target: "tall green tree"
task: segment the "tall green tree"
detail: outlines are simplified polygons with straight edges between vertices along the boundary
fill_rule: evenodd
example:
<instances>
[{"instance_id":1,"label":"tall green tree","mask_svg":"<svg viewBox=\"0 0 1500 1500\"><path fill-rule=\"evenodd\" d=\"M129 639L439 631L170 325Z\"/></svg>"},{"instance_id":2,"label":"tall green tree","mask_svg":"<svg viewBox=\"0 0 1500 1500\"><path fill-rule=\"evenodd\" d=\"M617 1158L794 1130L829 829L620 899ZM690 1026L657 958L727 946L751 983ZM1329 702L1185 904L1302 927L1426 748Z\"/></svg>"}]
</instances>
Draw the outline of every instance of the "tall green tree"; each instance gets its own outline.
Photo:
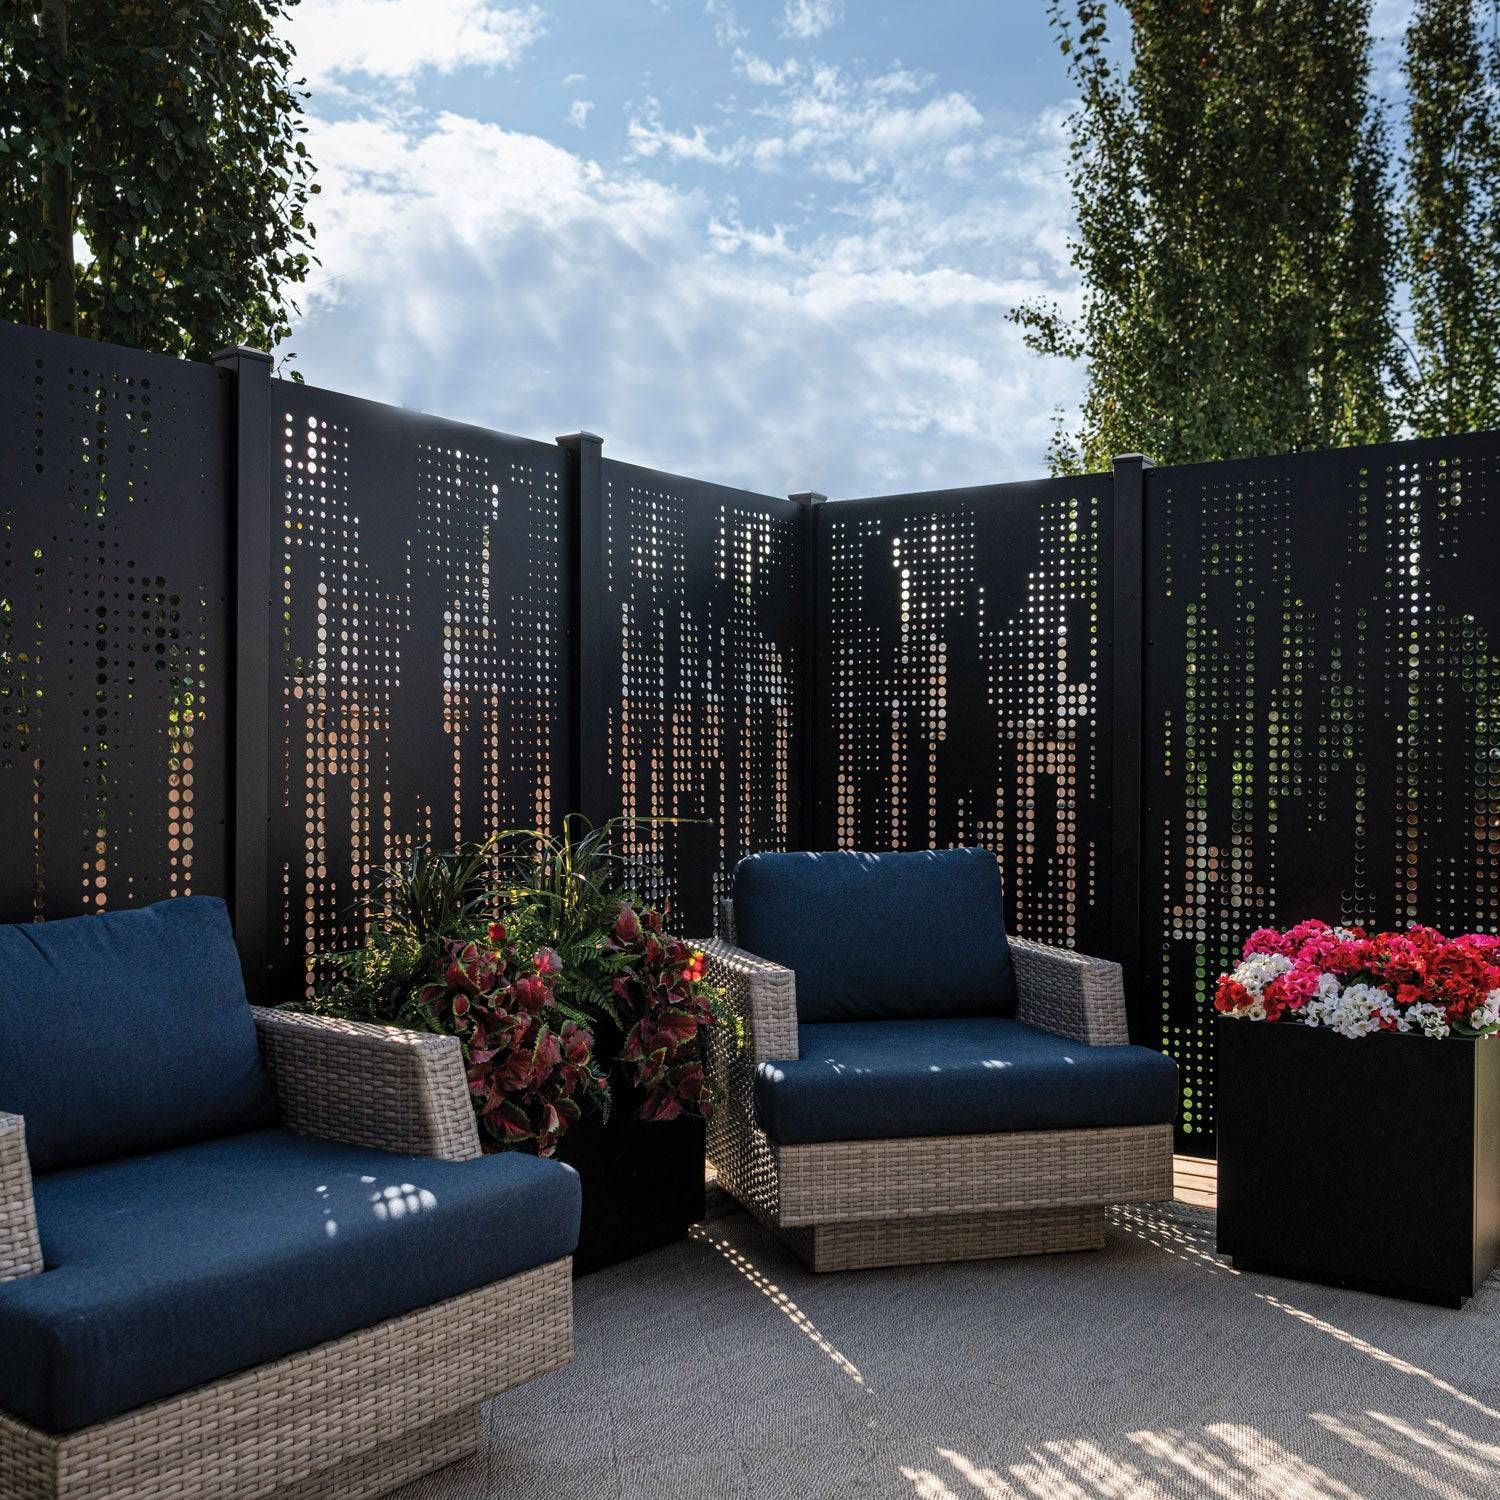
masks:
<instances>
[{"instance_id":1,"label":"tall green tree","mask_svg":"<svg viewBox=\"0 0 1500 1500\"><path fill-rule=\"evenodd\" d=\"M290 47L281 33L290 0L0 0L0 317L198 359L231 342L271 349L290 332L290 290L308 274L314 231L306 215L314 183ZM90 253L75 265L74 236L81 236Z\"/></svg>"},{"instance_id":2,"label":"tall green tree","mask_svg":"<svg viewBox=\"0 0 1500 1500\"><path fill-rule=\"evenodd\" d=\"M1059 429L1049 457L1055 473L1106 468L1115 453L1143 450L1166 462L1187 462L1377 440L1393 433L1390 393L1396 356L1391 289L1397 236L1388 204L1389 148L1369 87L1369 0L1129 0L1129 62L1116 62L1105 0L1051 0L1051 18L1081 103L1071 120L1070 179L1077 222L1072 258L1084 284L1082 314L1068 322L1054 305L1028 305L1012 313L1035 350L1084 361L1089 379L1078 431Z\"/></svg>"},{"instance_id":3,"label":"tall green tree","mask_svg":"<svg viewBox=\"0 0 1500 1500\"><path fill-rule=\"evenodd\" d=\"M1402 221L1402 266L1408 290L1412 327L1408 363L1402 371L1402 389L1411 430L1422 436L1500 427L1500 29L1500 7L1492 0L1417 0L1406 43L1407 124Z\"/></svg>"}]
</instances>

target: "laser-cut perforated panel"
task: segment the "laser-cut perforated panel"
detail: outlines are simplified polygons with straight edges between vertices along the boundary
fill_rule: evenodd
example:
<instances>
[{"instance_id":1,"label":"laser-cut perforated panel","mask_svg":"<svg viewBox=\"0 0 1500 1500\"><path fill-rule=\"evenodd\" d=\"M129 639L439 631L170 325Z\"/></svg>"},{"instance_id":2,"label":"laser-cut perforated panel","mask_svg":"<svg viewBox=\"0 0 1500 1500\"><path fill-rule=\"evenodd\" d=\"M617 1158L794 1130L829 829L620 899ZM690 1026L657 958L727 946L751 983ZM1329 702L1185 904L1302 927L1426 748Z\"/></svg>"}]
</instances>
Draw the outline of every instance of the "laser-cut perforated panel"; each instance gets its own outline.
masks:
<instances>
[{"instance_id":1,"label":"laser-cut perforated panel","mask_svg":"<svg viewBox=\"0 0 1500 1500\"><path fill-rule=\"evenodd\" d=\"M73 915L191 893L224 894L229 662L227 572L229 385L219 369L5 325L0 343L0 431L5 434L6 462L0 465L0 921Z\"/></svg>"},{"instance_id":2,"label":"laser-cut perforated panel","mask_svg":"<svg viewBox=\"0 0 1500 1500\"><path fill-rule=\"evenodd\" d=\"M1107 476L828 504L819 512L818 729L815 772L820 842L869 850L984 845L1001 856L1010 929L1035 939L1109 952L1109 686L1107 646L1112 489Z\"/></svg>"},{"instance_id":3,"label":"laser-cut perforated panel","mask_svg":"<svg viewBox=\"0 0 1500 1500\"><path fill-rule=\"evenodd\" d=\"M1211 985L1253 929L1312 917L1386 927L1420 920L1452 932L1500 929L1500 591L1495 588L1495 550L1500 531L1500 437L1490 435L1157 471L1147 474L1147 734L1145 743L1146 1011L1181 1068L1184 1136L1194 1150L1213 1150Z\"/></svg>"},{"instance_id":4,"label":"laser-cut perforated panel","mask_svg":"<svg viewBox=\"0 0 1500 1500\"><path fill-rule=\"evenodd\" d=\"M695 935L715 930L717 907L735 863L744 853L793 847L800 813L799 790L803 512L798 504L605 460L603 478L607 557L605 633L618 650L619 694L609 705L609 773L618 789L618 810L632 817L678 817L707 820L702 824L633 830L626 842L638 887L652 901L671 900L675 929Z\"/></svg>"},{"instance_id":5,"label":"laser-cut perforated panel","mask_svg":"<svg viewBox=\"0 0 1500 1500\"><path fill-rule=\"evenodd\" d=\"M546 827L560 814L567 763L568 543L560 449L289 383L272 382L272 408L279 506L273 550L282 590L273 612L281 628L272 658L273 696L281 716L274 734L272 869L285 975L292 977L316 956L355 946L362 930L357 908L379 870L423 847L449 848L510 827Z\"/></svg>"}]
</instances>

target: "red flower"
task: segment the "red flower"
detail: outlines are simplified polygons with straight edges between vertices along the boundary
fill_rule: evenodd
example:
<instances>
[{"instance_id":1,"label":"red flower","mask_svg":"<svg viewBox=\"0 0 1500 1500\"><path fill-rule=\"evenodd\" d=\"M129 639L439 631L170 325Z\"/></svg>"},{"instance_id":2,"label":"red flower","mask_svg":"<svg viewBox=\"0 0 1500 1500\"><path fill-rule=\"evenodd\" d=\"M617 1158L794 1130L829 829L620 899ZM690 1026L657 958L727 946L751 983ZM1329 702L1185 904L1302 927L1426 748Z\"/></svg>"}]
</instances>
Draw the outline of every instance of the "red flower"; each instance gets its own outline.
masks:
<instances>
[{"instance_id":1,"label":"red flower","mask_svg":"<svg viewBox=\"0 0 1500 1500\"><path fill-rule=\"evenodd\" d=\"M1253 1001L1248 989L1228 976L1222 976L1219 980L1214 1000L1215 1009L1221 1012L1228 1012L1248 1007Z\"/></svg>"},{"instance_id":2,"label":"red flower","mask_svg":"<svg viewBox=\"0 0 1500 1500\"><path fill-rule=\"evenodd\" d=\"M500 922L491 922L487 929L487 935L490 943L497 947L503 946L507 937L507 930L504 924Z\"/></svg>"}]
</instances>

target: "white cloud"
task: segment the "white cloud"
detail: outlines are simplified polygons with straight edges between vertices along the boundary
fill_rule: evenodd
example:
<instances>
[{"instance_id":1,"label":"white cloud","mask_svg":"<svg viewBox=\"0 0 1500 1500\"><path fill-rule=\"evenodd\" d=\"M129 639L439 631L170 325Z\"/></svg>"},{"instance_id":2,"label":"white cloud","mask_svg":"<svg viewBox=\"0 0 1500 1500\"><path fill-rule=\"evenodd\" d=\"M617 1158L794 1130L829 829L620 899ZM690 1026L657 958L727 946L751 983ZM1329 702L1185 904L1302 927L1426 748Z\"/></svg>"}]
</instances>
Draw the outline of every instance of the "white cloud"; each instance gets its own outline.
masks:
<instances>
[{"instance_id":1,"label":"white cloud","mask_svg":"<svg viewBox=\"0 0 1500 1500\"><path fill-rule=\"evenodd\" d=\"M730 0L705 0L705 12L713 18L716 39L721 46L732 47L737 45L749 36L749 30L739 23L734 7Z\"/></svg>"},{"instance_id":2,"label":"white cloud","mask_svg":"<svg viewBox=\"0 0 1500 1500\"><path fill-rule=\"evenodd\" d=\"M587 75L579 72L572 72L565 76L562 81L563 87L570 87L587 82Z\"/></svg>"},{"instance_id":3,"label":"white cloud","mask_svg":"<svg viewBox=\"0 0 1500 1500\"><path fill-rule=\"evenodd\" d=\"M724 218L711 218L707 226L708 241L719 254L732 255L744 249L755 255L784 259L794 258L795 253L787 241L785 224L775 224L770 232L755 230L744 225L740 220L737 208L731 208Z\"/></svg>"},{"instance_id":4,"label":"white cloud","mask_svg":"<svg viewBox=\"0 0 1500 1500\"><path fill-rule=\"evenodd\" d=\"M659 100L653 96L647 98L640 114L631 117L626 128L631 154L648 158L664 154L668 158L727 166L743 158L747 147L741 141L725 147L715 147L708 140L709 131L702 125L696 125L691 133L674 132L663 125Z\"/></svg>"},{"instance_id":5,"label":"white cloud","mask_svg":"<svg viewBox=\"0 0 1500 1500\"><path fill-rule=\"evenodd\" d=\"M983 191L956 193L946 212L896 179L848 204L836 230L743 223L738 206L651 176L674 149L661 140L650 169L612 170L540 139L449 113L430 119L314 121L311 142L324 184L318 242L328 280L307 290L307 313L293 340L309 381L498 428L541 436L588 427L606 434L606 453L774 492L813 486L841 495L1035 475L1048 439L1053 407L1077 399L1077 372L1034 359L1002 314L1022 296L1074 296L1054 249L1065 228L1066 196L1025 187L1021 171L1043 172L1056 143L1045 130L1008 143ZM864 107L852 84L845 104Z\"/></svg>"},{"instance_id":6,"label":"white cloud","mask_svg":"<svg viewBox=\"0 0 1500 1500\"><path fill-rule=\"evenodd\" d=\"M843 0L786 0L782 21L784 35L801 40L812 40L830 30L843 19L844 9Z\"/></svg>"},{"instance_id":7,"label":"white cloud","mask_svg":"<svg viewBox=\"0 0 1500 1500\"><path fill-rule=\"evenodd\" d=\"M580 129L586 129L589 115L595 107L593 101L580 99L575 99L570 106L566 119L568 123Z\"/></svg>"},{"instance_id":8,"label":"white cloud","mask_svg":"<svg viewBox=\"0 0 1500 1500\"><path fill-rule=\"evenodd\" d=\"M794 59L789 59L777 68L766 59L738 48L735 54L735 69L748 81L759 86L778 87L785 85L800 75L802 66Z\"/></svg>"},{"instance_id":9,"label":"white cloud","mask_svg":"<svg viewBox=\"0 0 1500 1500\"><path fill-rule=\"evenodd\" d=\"M299 67L312 87L327 86L351 75L363 75L387 81L405 82L428 70L448 74L460 68L511 68L544 32L543 13L538 5L497 4L494 0L312 0L292 10L287 28L297 51Z\"/></svg>"},{"instance_id":10,"label":"white cloud","mask_svg":"<svg viewBox=\"0 0 1500 1500\"><path fill-rule=\"evenodd\" d=\"M982 124L982 116L975 106L961 94L953 93L934 100L915 110L903 108L881 111L869 119L865 139L872 150L885 155L902 155L936 144L944 144Z\"/></svg>"},{"instance_id":11,"label":"white cloud","mask_svg":"<svg viewBox=\"0 0 1500 1500\"><path fill-rule=\"evenodd\" d=\"M777 89L775 95L752 106L753 129L733 139L723 138L720 126L695 125L688 131L665 124L659 99L652 97L628 125L629 149L639 157L662 156L725 167L749 164L766 171L782 171L796 162L814 175L839 184L860 185L891 173L936 166L961 175L975 158L974 137L984 124L982 114L967 96L953 91L918 104L910 97L930 87L932 80L900 69L866 78L852 77L833 65L819 64L808 70L791 61L779 68L742 49L736 52L736 67L750 82Z\"/></svg>"}]
</instances>

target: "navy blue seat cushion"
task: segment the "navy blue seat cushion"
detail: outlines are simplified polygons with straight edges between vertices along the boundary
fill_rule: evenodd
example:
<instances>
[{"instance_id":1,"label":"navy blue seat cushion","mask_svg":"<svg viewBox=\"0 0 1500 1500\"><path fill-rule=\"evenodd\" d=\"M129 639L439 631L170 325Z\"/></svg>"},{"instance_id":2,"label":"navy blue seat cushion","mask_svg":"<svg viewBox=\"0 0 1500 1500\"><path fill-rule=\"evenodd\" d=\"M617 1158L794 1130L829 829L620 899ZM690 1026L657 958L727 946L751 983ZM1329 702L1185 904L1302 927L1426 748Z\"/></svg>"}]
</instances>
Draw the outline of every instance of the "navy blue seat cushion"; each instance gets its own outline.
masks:
<instances>
[{"instance_id":1,"label":"navy blue seat cushion","mask_svg":"<svg viewBox=\"0 0 1500 1500\"><path fill-rule=\"evenodd\" d=\"M739 862L734 875L735 939L741 948L794 970L799 1021L812 1023L931 1016L1012 1015L1016 1008L1016 985L1004 924L1000 872L994 856L983 848L873 854L852 851L752 855Z\"/></svg>"},{"instance_id":2,"label":"navy blue seat cushion","mask_svg":"<svg viewBox=\"0 0 1500 1500\"><path fill-rule=\"evenodd\" d=\"M270 1129L43 1176L34 1184L46 1270L0 1286L0 1408L50 1432L70 1431L571 1254L578 1240L580 1184L572 1168L511 1151L463 1163L395 1155Z\"/></svg>"},{"instance_id":3,"label":"navy blue seat cushion","mask_svg":"<svg viewBox=\"0 0 1500 1500\"><path fill-rule=\"evenodd\" d=\"M755 1114L763 1130L780 1144L1164 1124L1174 1120L1177 1100L1176 1066L1168 1057L1141 1046L1087 1046L1008 1018L952 1018L932 1020L816 1024L799 1026L800 1060L761 1063L754 1081Z\"/></svg>"},{"instance_id":4,"label":"navy blue seat cushion","mask_svg":"<svg viewBox=\"0 0 1500 1500\"><path fill-rule=\"evenodd\" d=\"M262 1064L225 903L213 897L182 897L145 907L35 924L0 925L0 1110L23 1115L32 1169L50 1171L275 1123L273 1086Z\"/></svg>"}]
</instances>

